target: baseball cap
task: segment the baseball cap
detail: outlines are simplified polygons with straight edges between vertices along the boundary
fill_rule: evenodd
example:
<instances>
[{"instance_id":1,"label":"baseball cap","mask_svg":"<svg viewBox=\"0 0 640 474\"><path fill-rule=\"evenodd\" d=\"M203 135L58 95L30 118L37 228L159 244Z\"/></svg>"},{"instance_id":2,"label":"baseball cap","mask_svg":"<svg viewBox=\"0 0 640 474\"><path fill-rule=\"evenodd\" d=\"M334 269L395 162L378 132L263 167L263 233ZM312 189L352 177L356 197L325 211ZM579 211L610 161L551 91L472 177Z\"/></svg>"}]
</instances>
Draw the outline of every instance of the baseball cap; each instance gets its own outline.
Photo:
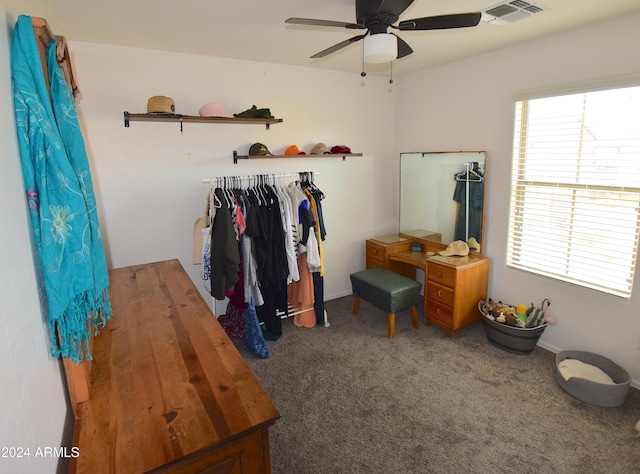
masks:
<instances>
[{"instance_id":1,"label":"baseball cap","mask_svg":"<svg viewBox=\"0 0 640 474\"><path fill-rule=\"evenodd\" d=\"M271 153L265 145L261 143L257 142L252 145L251 146L249 150L249 155L252 156L260 156L271 155Z\"/></svg>"},{"instance_id":2,"label":"baseball cap","mask_svg":"<svg viewBox=\"0 0 640 474\"><path fill-rule=\"evenodd\" d=\"M442 256L467 256L469 253L469 249L468 245L463 241L459 240L453 242L449 244L445 250L438 252Z\"/></svg>"}]
</instances>

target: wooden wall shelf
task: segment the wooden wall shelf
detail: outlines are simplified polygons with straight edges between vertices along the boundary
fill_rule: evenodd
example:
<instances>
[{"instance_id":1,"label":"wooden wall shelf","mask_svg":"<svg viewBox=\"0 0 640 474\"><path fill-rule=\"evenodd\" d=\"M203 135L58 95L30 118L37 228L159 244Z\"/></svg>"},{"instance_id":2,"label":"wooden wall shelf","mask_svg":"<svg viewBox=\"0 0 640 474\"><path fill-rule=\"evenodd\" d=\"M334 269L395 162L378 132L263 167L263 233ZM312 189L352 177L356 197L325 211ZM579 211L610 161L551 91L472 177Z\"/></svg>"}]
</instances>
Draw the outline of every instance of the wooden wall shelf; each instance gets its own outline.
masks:
<instances>
[{"instance_id":1,"label":"wooden wall shelf","mask_svg":"<svg viewBox=\"0 0 640 474\"><path fill-rule=\"evenodd\" d=\"M269 131L271 124L283 123L283 119L271 118L240 118L234 117L230 118L224 117L208 117L187 115L175 114L159 114L131 113L124 111L124 126L129 127L130 121L176 122L180 122L182 128L182 123L188 122L201 123L224 123L247 124L264 124Z\"/></svg>"},{"instance_id":2,"label":"wooden wall shelf","mask_svg":"<svg viewBox=\"0 0 640 474\"><path fill-rule=\"evenodd\" d=\"M287 158L321 158L342 157L343 161L349 156L362 156L362 153L334 154L316 154L294 155L239 155L234 149L233 154L233 160L236 165L239 159L264 159Z\"/></svg>"}]
</instances>

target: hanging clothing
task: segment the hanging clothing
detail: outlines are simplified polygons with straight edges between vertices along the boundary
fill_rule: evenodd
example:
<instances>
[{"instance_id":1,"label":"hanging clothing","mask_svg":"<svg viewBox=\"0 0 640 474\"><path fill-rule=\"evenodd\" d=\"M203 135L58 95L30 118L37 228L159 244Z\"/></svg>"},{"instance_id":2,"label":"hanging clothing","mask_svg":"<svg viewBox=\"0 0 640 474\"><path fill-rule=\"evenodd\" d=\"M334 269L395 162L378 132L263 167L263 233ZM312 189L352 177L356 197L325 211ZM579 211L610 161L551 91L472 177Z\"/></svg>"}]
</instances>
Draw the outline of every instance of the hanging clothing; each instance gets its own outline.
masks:
<instances>
[{"instance_id":1,"label":"hanging clothing","mask_svg":"<svg viewBox=\"0 0 640 474\"><path fill-rule=\"evenodd\" d=\"M272 338L278 338L282 333L282 325L280 317L276 314L278 310L287 311L287 291L288 267L285 246L285 237L281 219L279 204L275 192L268 186L260 186L248 189L247 196L251 208L248 215L246 234L252 237L255 244L255 256L258 279L264 304L255 308L260 322L264 323Z\"/></svg>"},{"instance_id":2,"label":"hanging clothing","mask_svg":"<svg viewBox=\"0 0 640 474\"><path fill-rule=\"evenodd\" d=\"M300 276L299 282L294 282L289 285L288 298L288 303L292 306L294 314L294 326L312 328L316 323L316 318L313 310L314 304L314 297L313 278L311 273L308 269L305 253L297 257Z\"/></svg>"},{"instance_id":3,"label":"hanging clothing","mask_svg":"<svg viewBox=\"0 0 640 474\"><path fill-rule=\"evenodd\" d=\"M324 278L318 271L312 274L313 278L314 298L314 309L316 317L316 323L319 325L326 325L327 323L325 312L324 301Z\"/></svg>"},{"instance_id":4,"label":"hanging clothing","mask_svg":"<svg viewBox=\"0 0 640 474\"><path fill-rule=\"evenodd\" d=\"M324 193L312 182L303 180L300 184L305 193L314 204L314 208L316 215L316 220L318 224L319 240L325 241L326 235L326 230L323 215L321 202L324 198Z\"/></svg>"},{"instance_id":5,"label":"hanging clothing","mask_svg":"<svg viewBox=\"0 0 640 474\"><path fill-rule=\"evenodd\" d=\"M240 259L231 212L227 206L227 202L222 189L216 188L214 192L216 197L220 202L220 207L216 212L213 224L211 238L212 238L211 251L211 293L213 297L219 300L224 300L226 291L232 288L238 280L238 276Z\"/></svg>"},{"instance_id":6,"label":"hanging clothing","mask_svg":"<svg viewBox=\"0 0 640 474\"><path fill-rule=\"evenodd\" d=\"M324 307L322 301L318 302L314 295L323 293L322 280L315 279L323 267L320 251L318 223L321 219L318 213L317 202L323 196L318 188L309 186L304 191L299 182L291 183L285 187L265 182L264 176L259 176L255 185L242 189L238 187L239 180L225 178L223 187L214 193L222 205L217 207L210 246L212 253L211 281L213 286L214 273L228 282L222 269L216 270L213 258L215 251L226 253L227 242L238 240L238 251L240 262L239 281L224 291L235 307L244 308L240 303L253 305L249 314L254 314L263 327L263 338L276 341L282 334L282 316L287 317L293 312L295 326L314 327L317 320L324 321ZM237 314L232 313L234 328L238 320ZM219 258L220 266L229 259ZM320 307L320 318L315 311L315 307ZM218 214L224 214L224 218L218 219ZM228 229L223 233L218 231L224 228Z\"/></svg>"},{"instance_id":7,"label":"hanging clothing","mask_svg":"<svg viewBox=\"0 0 640 474\"><path fill-rule=\"evenodd\" d=\"M297 183L291 182L286 186L286 191L291 200L292 206L292 214L295 228L296 244L296 253L298 255L306 251L305 243L306 241L306 233L304 229L303 221L305 221L305 217L301 213L301 205L304 209L308 209L309 207L303 204L307 199L306 195L301 190Z\"/></svg>"},{"instance_id":8,"label":"hanging clothing","mask_svg":"<svg viewBox=\"0 0 640 474\"><path fill-rule=\"evenodd\" d=\"M108 275L87 154L77 118L77 112L72 93L57 62L55 41L49 44L46 52L51 91L50 99L30 16L20 15L14 31L11 54L11 62L16 120L19 149L34 241L46 296L46 310L52 356L68 357L78 363L91 358L89 338L103 327L112 315L108 292Z\"/></svg>"},{"instance_id":9,"label":"hanging clothing","mask_svg":"<svg viewBox=\"0 0 640 474\"><path fill-rule=\"evenodd\" d=\"M254 301L254 305L262 305L264 301L259 286L259 282L257 276L257 268L253 248L253 239L246 234L241 237L241 257L243 269L243 280L244 286L245 302L249 303L250 299Z\"/></svg>"},{"instance_id":10,"label":"hanging clothing","mask_svg":"<svg viewBox=\"0 0 640 474\"><path fill-rule=\"evenodd\" d=\"M261 288L270 288L277 289L282 287L282 280L287 281L288 275L288 266L285 247L285 236L281 221L279 205L276 195L270 187L265 187L260 189L250 189L247 194L251 207L250 219L247 224L246 233L253 238L255 245L255 252L258 277Z\"/></svg>"},{"instance_id":11,"label":"hanging clothing","mask_svg":"<svg viewBox=\"0 0 640 474\"><path fill-rule=\"evenodd\" d=\"M315 235L315 244L311 247L318 250L317 256L314 260L310 265L311 272L315 271L319 272L321 276L324 276L324 263L322 242L322 238L318 239ZM311 205L311 209L316 223L320 223L321 220L318 211L315 198L309 191L308 189L304 189L305 193L309 196L309 200ZM314 227L314 233L317 228Z\"/></svg>"},{"instance_id":12,"label":"hanging clothing","mask_svg":"<svg viewBox=\"0 0 640 474\"><path fill-rule=\"evenodd\" d=\"M280 205L281 215L285 237L285 249L289 274L287 280L287 285L300 279L296 254L296 237L297 233L296 228L293 222L292 211L292 204L291 199L286 191L280 187L275 188Z\"/></svg>"},{"instance_id":13,"label":"hanging clothing","mask_svg":"<svg viewBox=\"0 0 640 474\"><path fill-rule=\"evenodd\" d=\"M201 270L200 275L203 281L203 285L209 294L211 294L211 287L210 283L211 275L211 258L210 249L212 224L215 213L214 190L210 189L207 196L204 214L195 220L193 228L192 245L192 263L195 265L201 265Z\"/></svg>"},{"instance_id":14,"label":"hanging clothing","mask_svg":"<svg viewBox=\"0 0 640 474\"><path fill-rule=\"evenodd\" d=\"M260 358L265 359L269 357L269 352L264 339L263 333L260 327L253 300L251 299L248 304L248 307L243 311L244 321L244 335L240 338L245 348L256 355Z\"/></svg>"},{"instance_id":15,"label":"hanging clothing","mask_svg":"<svg viewBox=\"0 0 640 474\"><path fill-rule=\"evenodd\" d=\"M217 318L218 321L229 337L243 337L245 334L244 318L243 311L232 302L229 302L226 308L225 314L221 315Z\"/></svg>"},{"instance_id":16,"label":"hanging clothing","mask_svg":"<svg viewBox=\"0 0 640 474\"><path fill-rule=\"evenodd\" d=\"M458 212L457 216L454 236L454 240L462 240L466 242L469 238L474 237L480 242L481 238L483 200L484 192L484 181L469 181L469 210L468 215L469 219L468 236L466 234L467 211L466 206L466 197L467 181L457 181L455 186L453 199L458 203Z\"/></svg>"},{"instance_id":17,"label":"hanging clothing","mask_svg":"<svg viewBox=\"0 0 640 474\"><path fill-rule=\"evenodd\" d=\"M211 295L211 252L212 226L202 227L202 239L201 243L202 247L201 249L202 253L202 263L201 276L205 288Z\"/></svg>"}]
</instances>

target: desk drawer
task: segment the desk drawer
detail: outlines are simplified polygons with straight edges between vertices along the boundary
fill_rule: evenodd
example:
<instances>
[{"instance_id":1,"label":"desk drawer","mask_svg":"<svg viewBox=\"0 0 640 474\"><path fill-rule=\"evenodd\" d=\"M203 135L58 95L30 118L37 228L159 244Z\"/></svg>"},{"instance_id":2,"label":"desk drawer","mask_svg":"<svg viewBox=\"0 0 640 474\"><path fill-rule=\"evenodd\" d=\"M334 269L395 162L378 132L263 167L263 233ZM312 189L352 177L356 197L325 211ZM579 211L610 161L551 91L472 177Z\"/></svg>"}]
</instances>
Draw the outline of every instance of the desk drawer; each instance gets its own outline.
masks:
<instances>
[{"instance_id":1,"label":"desk drawer","mask_svg":"<svg viewBox=\"0 0 640 474\"><path fill-rule=\"evenodd\" d=\"M438 321L450 328L453 323L453 309L449 306L443 304L436 300L428 298L427 303L427 317L434 320Z\"/></svg>"},{"instance_id":2,"label":"desk drawer","mask_svg":"<svg viewBox=\"0 0 640 474\"><path fill-rule=\"evenodd\" d=\"M367 258L365 264L366 262L366 269L375 268L385 268L385 265L383 261L380 261L375 259Z\"/></svg>"},{"instance_id":3,"label":"desk drawer","mask_svg":"<svg viewBox=\"0 0 640 474\"><path fill-rule=\"evenodd\" d=\"M452 307L454 302L454 289L435 283L431 281L428 281L427 286L427 297L430 299L446 305Z\"/></svg>"},{"instance_id":4,"label":"desk drawer","mask_svg":"<svg viewBox=\"0 0 640 474\"><path fill-rule=\"evenodd\" d=\"M452 288L455 287L456 277L456 270L452 268L447 267L438 265L432 262L428 262L428 266L427 279L435 282Z\"/></svg>"},{"instance_id":5,"label":"desk drawer","mask_svg":"<svg viewBox=\"0 0 640 474\"><path fill-rule=\"evenodd\" d=\"M366 247L366 256L367 260L375 260L379 262L383 265L385 260L385 250L383 247L367 242Z\"/></svg>"}]
</instances>

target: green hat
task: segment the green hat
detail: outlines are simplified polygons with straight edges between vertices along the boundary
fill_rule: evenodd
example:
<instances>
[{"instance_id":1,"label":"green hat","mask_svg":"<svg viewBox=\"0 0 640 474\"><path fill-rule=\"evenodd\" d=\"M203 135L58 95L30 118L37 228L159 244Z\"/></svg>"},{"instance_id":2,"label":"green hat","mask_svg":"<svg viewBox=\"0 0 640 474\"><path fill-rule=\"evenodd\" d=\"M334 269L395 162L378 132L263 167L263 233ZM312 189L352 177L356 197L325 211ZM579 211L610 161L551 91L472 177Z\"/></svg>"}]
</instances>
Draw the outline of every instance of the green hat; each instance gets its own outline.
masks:
<instances>
[{"instance_id":1,"label":"green hat","mask_svg":"<svg viewBox=\"0 0 640 474\"><path fill-rule=\"evenodd\" d=\"M257 142L252 145L251 146L249 150L249 155L252 156L261 156L272 155L271 153L265 145Z\"/></svg>"}]
</instances>

